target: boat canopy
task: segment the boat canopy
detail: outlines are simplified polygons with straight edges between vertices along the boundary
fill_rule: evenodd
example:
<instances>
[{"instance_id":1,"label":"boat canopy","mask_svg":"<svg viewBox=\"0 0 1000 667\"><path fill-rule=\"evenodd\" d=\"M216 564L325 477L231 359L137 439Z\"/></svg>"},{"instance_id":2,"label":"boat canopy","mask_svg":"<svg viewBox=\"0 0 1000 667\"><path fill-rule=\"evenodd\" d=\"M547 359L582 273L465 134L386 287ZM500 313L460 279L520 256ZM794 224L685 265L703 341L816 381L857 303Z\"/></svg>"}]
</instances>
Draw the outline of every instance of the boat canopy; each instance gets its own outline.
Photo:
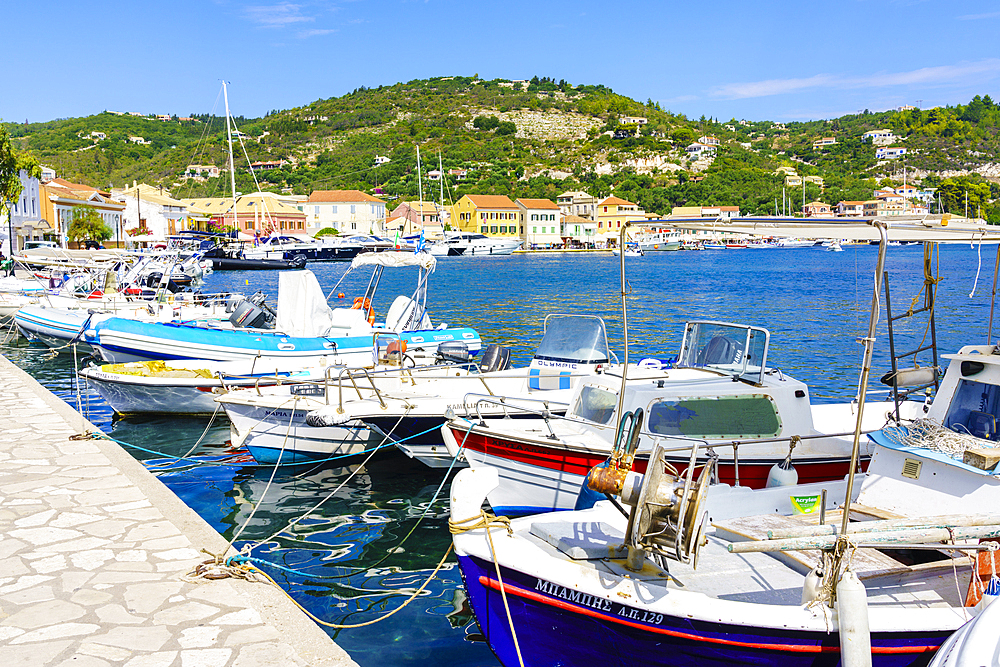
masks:
<instances>
[{"instance_id":1,"label":"boat canopy","mask_svg":"<svg viewBox=\"0 0 1000 667\"><path fill-rule=\"evenodd\" d=\"M384 251L386 252L372 252L359 254L352 260L351 269L355 269L362 266L379 266L393 268L411 266L417 266L431 273L435 270L437 261L435 257L426 253L400 252Z\"/></svg>"}]
</instances>

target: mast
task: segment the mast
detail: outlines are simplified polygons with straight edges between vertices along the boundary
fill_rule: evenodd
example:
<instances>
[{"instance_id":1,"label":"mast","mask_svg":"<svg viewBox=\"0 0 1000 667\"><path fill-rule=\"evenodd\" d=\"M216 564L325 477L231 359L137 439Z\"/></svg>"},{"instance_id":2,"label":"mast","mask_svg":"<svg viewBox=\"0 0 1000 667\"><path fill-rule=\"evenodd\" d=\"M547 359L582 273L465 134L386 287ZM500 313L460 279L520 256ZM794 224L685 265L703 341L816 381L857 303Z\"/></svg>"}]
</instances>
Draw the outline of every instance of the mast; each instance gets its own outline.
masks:
<instances>
[{"instance_id":1,"label":"mast","mask_svg":"<svg viewBox=\"0 0 1000 667\"><path fill-rule=\"evenodd\" d=\"M421 215L422 213L422 203L423 199L422 194L422 183L421 166L419 146L418 144L416 148L417 158L418 180L418 205L421 209ZM421 219L422 221L422 214Z\"/></svg>"},{"instance_id":2,"label":"mast","mask_svg":"<svg viewBox=\"0 0 1000 667\"><path fill-rule=\"evenodd\" d=\"M444 183L444 179L442 163L441 153L439 150L439 175L440 193L439 197L440 205L443 210L444 207L444 192L443 187Z\"/></svg>"},{"instance_id":3,"label":"mast","mask_svg":"<svg viewBox=\"0 0 1000 667\"><path fill-rule=\"evenodd\" d=\"M232 131L230 121L230 112L228 102L227 85L223 79L223 88L226 116L226 120L228 141L229 163L229 168L231 180L231 188L233 201L232 207L234 227L238 227L238 221L236 211L236 196L235 175L233 153Z\"/></svg>"}]
</instances>

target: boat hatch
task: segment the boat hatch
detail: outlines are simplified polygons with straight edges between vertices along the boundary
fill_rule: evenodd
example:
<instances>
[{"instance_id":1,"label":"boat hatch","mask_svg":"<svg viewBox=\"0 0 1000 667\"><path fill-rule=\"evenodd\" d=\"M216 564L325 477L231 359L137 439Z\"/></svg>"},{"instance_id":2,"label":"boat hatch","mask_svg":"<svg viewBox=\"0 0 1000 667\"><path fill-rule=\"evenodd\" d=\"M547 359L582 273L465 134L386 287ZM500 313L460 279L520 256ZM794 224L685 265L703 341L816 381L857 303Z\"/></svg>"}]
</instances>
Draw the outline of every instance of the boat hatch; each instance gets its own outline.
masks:
<instances>
[{"instance_id":1,"label":"boat hatch","mask_svg":"<svg viewBox=\"0 0 1000 667\"><path fill-rule=\"evenodd\" d=\"M995 441L998 437L997 429L998 413L1000 406L1000 387L975 380L961 379L944 420L944 426L954 431L970 434L978 438Z\"/></svg>"},{"instance_id":2,"label":"boat hatch","mask_svg":"<svg viewBox=\"0 0 1000 667\"><path fill-rule=\"evenodd\" d=\"M609 364L610 356L607 341L605 324L600 317L585 315L551 314L545 318L543 337L534 355L534 359L554 362L598 364Z\"/></svg>"},{"instance_id":3,"label":"boat hatch","mask_svg":"<svg viewBox=\"0 0 1000 667\"><path fill-rule=\"evenodd\" d=\"M686 324L685 331L677 366L710 369L755 384L762 384L769 341L769 332L762 328L712 321L693 321Z\"/></svg>"},{"instance_id":4,"label":"boat hatch","mask_svg":"<svg viewBox=\"0 0 1000 667\"><path fill-rule=\"evenodd\" d=\"M775 403L770 396L762 394L740 394L721 396L679 397L654 401L648 408L647 428L650 432L660 435L715 439L775 437L781 432L781 422Z\"/></svg>"},{"instance_id":5,"label":"boat hatch","mask_svg":"<svg viewBox=\"0 0 1000 667\"><path fill-rule=\"evenodd\" d=\"M617 394L602 387L590 385L585 385L581 389L576 401L568 413L599 424L609 424L614 414L618 400Z\"/></svg>"}]
</instances>

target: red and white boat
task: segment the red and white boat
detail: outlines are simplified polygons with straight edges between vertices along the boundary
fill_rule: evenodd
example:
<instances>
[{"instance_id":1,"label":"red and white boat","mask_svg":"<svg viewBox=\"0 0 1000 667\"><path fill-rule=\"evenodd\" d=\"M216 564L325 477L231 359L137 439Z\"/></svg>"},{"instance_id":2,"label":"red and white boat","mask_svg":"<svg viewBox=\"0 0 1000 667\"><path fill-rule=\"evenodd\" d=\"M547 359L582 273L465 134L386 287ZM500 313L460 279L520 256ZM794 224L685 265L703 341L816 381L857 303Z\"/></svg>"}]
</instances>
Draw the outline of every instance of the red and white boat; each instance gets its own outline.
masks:
<instances>
[{"instance_id":1,"label":"red and white boat","mask_svg":"<svg viewBox=\"0 0 1000 667\"><path fill-rule=\"evenodd\" d=\"M678 362L667 369L652 364L629 368L626 382L615 369L585 380L574 391L566 417L545 416L533 419L452 419L442 429L446 444L455 455L461 447L471 468L490 466L499 470L500 484L487 498L497 514L523 514L573 508L586 475L595 466L606 460L621 433L616 414L645 414L637 419L638 435L637 471L644 471L649 452L659 443L674 451L667 459L679 472L685 468L692 443L708 443L717 463L719 481L762 489L773 474L772 484L801 484L843 478L849 470L857 406L851 403L811 405L807 385L765 365L770 334L762 328L711 321L687 322ZM863 431L875 431L886 425L893 402L865 405ZM906 403L906 412L914 417L923 404ZM869 452L862 451L865 463Z\"/></svg>"}]
</instances>

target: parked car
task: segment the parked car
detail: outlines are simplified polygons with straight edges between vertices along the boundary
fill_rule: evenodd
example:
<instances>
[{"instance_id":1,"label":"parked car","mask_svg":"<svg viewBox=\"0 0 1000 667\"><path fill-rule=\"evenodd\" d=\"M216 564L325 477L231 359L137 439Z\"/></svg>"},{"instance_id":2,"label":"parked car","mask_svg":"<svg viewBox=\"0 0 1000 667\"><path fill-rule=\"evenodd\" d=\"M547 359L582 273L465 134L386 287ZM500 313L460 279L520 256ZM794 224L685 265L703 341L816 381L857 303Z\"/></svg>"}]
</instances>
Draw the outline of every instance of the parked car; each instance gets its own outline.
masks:
<instances>
[{"instance_id":1,"label":"parked car","mask_svg":"<svg viewBox=\"0 0 1000 667\"><path fill-rule=\"evenodd\" d=\"M58 244L53 241L43 240L27 240L24 244L23 250L28 250L44 248L59 248Z\"/></svg>"}]
</instances>

